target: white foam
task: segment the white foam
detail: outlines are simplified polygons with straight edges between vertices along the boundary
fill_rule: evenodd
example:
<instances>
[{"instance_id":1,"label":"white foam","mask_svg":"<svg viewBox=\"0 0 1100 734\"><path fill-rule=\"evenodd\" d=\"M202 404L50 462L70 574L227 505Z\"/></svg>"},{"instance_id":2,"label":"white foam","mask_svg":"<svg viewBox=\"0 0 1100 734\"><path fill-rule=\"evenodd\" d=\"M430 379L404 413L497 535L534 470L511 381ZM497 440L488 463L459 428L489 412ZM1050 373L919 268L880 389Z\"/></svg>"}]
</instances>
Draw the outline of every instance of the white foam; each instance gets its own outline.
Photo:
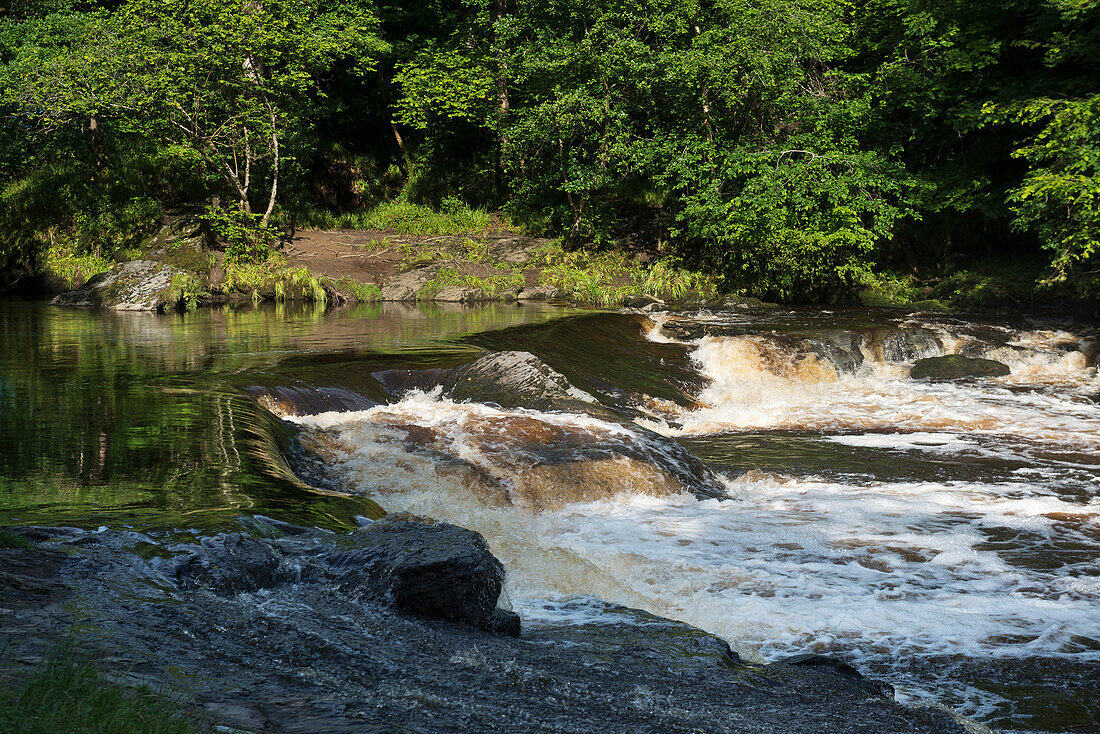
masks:
<instances>
[{"instance_id":1,"label":"white foam","mask_svg":"<svg viewBox=\"0 0 1100 734\"><path fill-rule=\"evenodd\" d=\"M952 433L939 433L918 432L909 434L889 433L847 434L824 436L825 440L844 445L867 448L908 449L930 450L938 452L976 446L976 442Z\"/></svg>"}]
</instances>

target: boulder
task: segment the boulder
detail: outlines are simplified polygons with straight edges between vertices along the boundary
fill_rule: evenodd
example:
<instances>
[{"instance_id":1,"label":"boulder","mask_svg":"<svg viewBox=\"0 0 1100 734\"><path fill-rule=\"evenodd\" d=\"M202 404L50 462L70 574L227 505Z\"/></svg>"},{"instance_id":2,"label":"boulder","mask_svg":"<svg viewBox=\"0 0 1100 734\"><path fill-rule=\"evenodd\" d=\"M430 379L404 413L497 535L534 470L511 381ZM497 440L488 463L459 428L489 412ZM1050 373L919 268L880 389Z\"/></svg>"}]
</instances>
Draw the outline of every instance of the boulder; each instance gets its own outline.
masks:
<instances>
[{"instance_id":1,"label":"boulder","mask_svg":"<svg viewBox=\"0 0 1100 734\"><path fill-rule=\"evenodd\" d=\"M496 609L504 578L504 569L478 533L449 524L392 516L370 524L355 533L358 547L326 555L323 562L343 592L387 603L399 610L414 615L465 623L484 630L518 633L518 618L509 611Z\"/></svg>"},{"instance_id":2,"label":"boulder","mask_svg":"<svg viewBox=\"0 0 1100 734\"><path fill-rule=\"evenodd\" d=\"M444 383L444 392L454 400L496 404L506 408L522 407L537 410L576 410L599 405L594 397L572 385L566 377L529 352L508 351L489 354L470 364L455 370Z\"/></svg>"},{"instance_id":3,"label":"boulder","mask_svg":"<svg viewBox=\"0 0 1100 734\"><path fill-rule=\"evenodd\" d=\"M955 379L969 377L999 377L1008 375L1011 371L1007 365L994 360L979 358L973 358L954 354L940 357L935 357L917 360L911 370L910 375L911 379Z\"/></svg>"},{"instance_id":4,"label":"boulder","mask_svg":"<svg viewBox=\"0 0 1100 734\"><path fill-rule=\"evenodd\" d=\"M418 300L420 292L429 282L435 278L439 271L439 266L426 266L405 271L397 274L382 286L381 300L405 302Z\"/></svg>"},{"instance_id":5,"label":"boulder","mask_svg":"<svg viewBox=\"0 0 1100 734\"><path fill-rule=\"evenodd\" d=\"M481 288L473 286L450 286L442 289L435 295L434 300L441 302L468 303L476 303L488 300L488 296Z\"/></svg>"},{"instance_id":6,"label":"boulder","mask_svg":"<svg viewBox=\"0 0 1100 734\"><path fill-rule=\"evenodd\" d=\"M540 285L528 288L524 288L518 292L516 299L522 301L547 301L558 300L564 298L564 294L558 287L551 285Z\"/></svg>"},{"instance_id":7,"label":"boulder","mask_svg":"<svg viewBox=\"0 0 1100 734\"><path fill-rule=\"evenodd\" d=\"M892 685L883 682L866 679L858 670L842 660L829 656L811 653L790 656L777 661L775 665L791 666L812 668L830 673L849 680L857 682L859 688L872 695L887 698L893 698L895 691Z\"/></svg>"},{"instance_id":8,"label":"boulder","mask_svg":"<svg viewBox=\"0 0 1100 734\"><path fill-rule=\"evenodd\" d=\"M187 287L195 277L181 269L146 259L116 265L110 270L93 277L76 290L61 294L54 298L52 304L61 306L95 308L108 308L121 311L158 311L176 307L181 303Z\"/></svg>"}]
</instances>

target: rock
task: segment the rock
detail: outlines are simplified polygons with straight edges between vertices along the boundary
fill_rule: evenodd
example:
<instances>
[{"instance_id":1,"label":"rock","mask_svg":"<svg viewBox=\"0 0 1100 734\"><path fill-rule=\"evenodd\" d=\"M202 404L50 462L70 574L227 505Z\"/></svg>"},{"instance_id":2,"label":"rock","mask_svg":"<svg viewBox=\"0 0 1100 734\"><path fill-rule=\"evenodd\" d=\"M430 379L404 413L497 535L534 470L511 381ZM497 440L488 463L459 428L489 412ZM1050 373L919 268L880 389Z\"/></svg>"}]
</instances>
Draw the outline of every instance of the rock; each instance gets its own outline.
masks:
<instances>
[{"instance_id":1,"label":"rock","mask_svg":"<svg viewBox=\"0 0 1100 734\"><path fill-rule=\"evenodd\" d=\"M95 276L78 289L59 295L52 300L53 305L76 307L107 308L123 311L158 311L176 307L181 303L185 287L194 279L193 275L174 267L150 260L139 260L116 265L110 270Z\"/></svg>"},{"instance_id":2,"label":"rock","mask_svg":"<svg viewBox=\"0 0 1100 734\"><path fill-rule=\"evenodd\" d=\"M942 354L943 348L942 342L936 334L930 330L921 328L894 328L892 329L874 329L864 334L864 345L870 351L878 355L883 361L894 362L907 362Z\"/></svg>"},{"instance_id":3,"label":"rock","mask_svg":"<svg viewBox=\"0 0 1100 734\"><path fill-rule=\"evenodd\" d=\"M336 577L342 591L390 603L398 610L415 615L465 623L486 631L517 632L518 620L497 611L497 603L504 581L504 568L492 554L483 538L475 532L444 523L388 517L356 531L361 548L331 554L325 558L326 565Z\"/></svg>"},{"instance_id":4,"label":"rock","mask_svg":"<svg viewBox=\"0 0 1100 734\"><path fill-rule=\"evenodd\" d=\"M565 297L564 293L558 288L552 285L541 285L533 287L521 289L515 298L520 301L549 301L561 299Z\"/></svg>"},{"instance_id":5,"label":"rock","mask_svg":"<svg viewBox=\"0 0 1100 734\"><path fill-rule=\"evenodd\" d=\"M496 404L506 408L523 407L541 411L575 409L578 403L597 405L596 399L591 395L573 386L566 377L529 352L509 351L492 353L470 364L455 370L444 383L444 392L454 400Z\"/></svg>"},{"instance_id":6,"label":"rock","mask_svg":"<svg viewBox=\"0 0 1100 734\"><path fill-rule=\"evenodd\" d=\"M217 593L230 595L269 587L293 579L291 575L281 569L281 558L268 544L244 535L234 534L202 539L200 548L186 558L175 567L175 576L182 586L203 586Z\"/></svg>"},{"instance_id":7,"label":"rock","mask_svg":"<svg viewBox=\"0 0 1100 734\"><path fill-rule=\"evenodd\" d=\"M472 303L482 302L488 300L487 294L480 287L466 286L450 286L442 289L434 296L434 300L441 302Z\"/></svg>"},{"instance_id":8,"label":"rock","mask_svg":"<svg viewBox=\"0 0 1100 734\"><path fill-rule=\"evenodd\" d=\"M434 265L414 269L399 273L382 286L381 301L417 301L421 290L432 280L436 277L439 271L439 266Z\"/></svg>"},{"instance_id":9,"label":"rock","mask_svg":"<svg viewBox=\"0 0 1100 734\"><path fill-rule=\"evenodd\" d=\"M910 372L911 379L955 379L967 377L999 377L1008 375L1011 371L1007 365L991 359L973 358L955 354L917 360Z\"/></svg>"},{"instance_id":10,"label":"rock","mask_svg":"<svg viewBox=\"0 0 1100 734\"><path fill-rule=\"evenodd\" d=\"M627 308L634 308L643 309L649 307L651 311L658 307L667 305L662 300L648 295L633 295L625 298L622 305Z\"/></svg>"},{"instance_id":11,"label":"rock","mask_svg":"<svg viewBox=\"0 0 1100 734\"><path fill-rule=\"evenodd\" d=\"M894 694L894 688L890 684L866 679L858 670L843 661L833 657L810 653L790 656L777 661L774 665L795 666L802 666L820 669L853 681L858 681L861 688L871 694L891 698Z\"/></svg>"},{"instance_id":12,"label":"rock","mask_svg":"<svg viewBox=\"0 0 1100 734\"><path fill-rule=\"evenodd\" d=\"M778 304L764 301L758 298L733 295L728 295L720 299L720 308L728 310L753 309L767 309L778 308Z\"/></svg>"}]
</instances>

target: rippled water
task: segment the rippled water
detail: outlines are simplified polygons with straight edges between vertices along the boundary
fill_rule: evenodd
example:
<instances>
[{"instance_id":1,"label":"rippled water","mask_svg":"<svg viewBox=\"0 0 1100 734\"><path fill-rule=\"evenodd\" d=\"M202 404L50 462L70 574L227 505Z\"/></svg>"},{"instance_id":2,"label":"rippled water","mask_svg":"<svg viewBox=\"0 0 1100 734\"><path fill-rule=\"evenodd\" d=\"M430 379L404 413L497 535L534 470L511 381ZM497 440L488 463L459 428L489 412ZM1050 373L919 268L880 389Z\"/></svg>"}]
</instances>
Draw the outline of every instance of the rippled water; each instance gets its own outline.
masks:
<instances>
[{"instance_id":1,"label":"rippled water","mask_svg":"<svg viewBox=\"0 0 1100 734\"><path fill-rule=\"evenodd\" d=\"M1086 332L1042 323L983 323L952 318L900 317L874 312L781 311L655 316L498 308L487 312L227 313L133 319L0 304L6 338L0 380L0 498L4 517L62 512L190 513L251 508L271 514L340 522L369 511L283 475L278 431L261 405L289 419L334 489L370 498L383 506L447 519L481 531L509 569L508 596L529 624L598 615L600 606L563 602L598 597L686 621L728 639L744 655L766 660L808 650L836 654L895 683L904 699L937 701L1003 730L1086 731L1100 728L1100 395L1095 342ZM454 403L435 390L450 368L476 358L483 349L531 350L614 411L618 419ZM1012 368L1004 378L939 382L908 379L912 360L950 352L997 359ZM722 499L699 500L682 490L662 440L675 440L717 470ZM267 450L226 424L229 404L268 442Z\"/></svg>"}]
</instances>

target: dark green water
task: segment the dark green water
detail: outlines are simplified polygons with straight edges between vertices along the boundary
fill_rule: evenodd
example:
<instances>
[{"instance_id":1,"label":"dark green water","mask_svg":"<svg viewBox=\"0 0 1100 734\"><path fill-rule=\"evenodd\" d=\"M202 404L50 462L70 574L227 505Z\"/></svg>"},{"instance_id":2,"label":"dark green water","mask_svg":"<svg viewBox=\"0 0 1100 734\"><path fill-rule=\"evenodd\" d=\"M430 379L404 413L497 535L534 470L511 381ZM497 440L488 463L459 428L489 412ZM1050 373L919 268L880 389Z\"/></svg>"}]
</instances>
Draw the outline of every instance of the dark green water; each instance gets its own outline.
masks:
<instances>
[{"instance_id":1,"label":"dark green water","mask_svg":"<svg viewBox=\"0 0 1100 734\"><path fill-rule=\"evenodd\" d=\"M286 427L257 405L251 394L276 388L308 394L327 407L384 398L370 374L375 369L444 367L475 358L480 350L460 343L461 337L519 324L548 321L567 312L545 307L499 306L476 310L438 307L365 306L328 313L320 309L284 307L249 308L166 315L69 310L38 303L0 301L0 523L102 524L161 525L209 528L229 523L241 512L276 515L288 520L324 525L349 525L355 516L378 513L371 500L321 493L302 484L288 470L279 451L289 437Z\"/></svg>"}]
</instances>

